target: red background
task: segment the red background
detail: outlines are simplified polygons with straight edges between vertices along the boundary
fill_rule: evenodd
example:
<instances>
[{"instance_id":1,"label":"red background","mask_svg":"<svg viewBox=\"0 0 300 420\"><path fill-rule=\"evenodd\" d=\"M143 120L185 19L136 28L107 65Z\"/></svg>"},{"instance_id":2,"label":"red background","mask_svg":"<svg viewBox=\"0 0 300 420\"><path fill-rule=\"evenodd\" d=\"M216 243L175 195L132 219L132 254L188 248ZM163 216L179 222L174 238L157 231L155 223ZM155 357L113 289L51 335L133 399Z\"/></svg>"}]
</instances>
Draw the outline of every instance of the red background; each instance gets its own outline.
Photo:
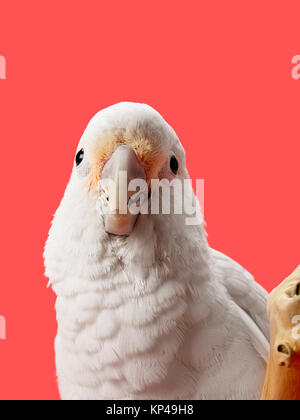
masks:
<instances>
[{"instance_id":1,"label":"red background","mask_svg":"<svg viewBox=\"0 0 300 420\"><path fill-rule=\"evenodd\" d=\"M55 376L53 343L56 329L53 293L47 289L43 271L42 251L52 216L59 203L68 180L77 143L89 119L101 108L123 100L145 102L156 108L174 127L186 149L189 169L193 178L206 178L205 210L210 244L238 261L253 273L258 281L269 290L275 286L299 264L299 104L300 82L291 78L291 58L300 52L299 23L300 1L193 1L140 1L3 1L0 6L0 53L7 59L7 80L0 80L1 196L1 255L0 312L7 320L7 341L0 341L0 399L47 399L58 398Z\"/></svg>"}]
</instances>

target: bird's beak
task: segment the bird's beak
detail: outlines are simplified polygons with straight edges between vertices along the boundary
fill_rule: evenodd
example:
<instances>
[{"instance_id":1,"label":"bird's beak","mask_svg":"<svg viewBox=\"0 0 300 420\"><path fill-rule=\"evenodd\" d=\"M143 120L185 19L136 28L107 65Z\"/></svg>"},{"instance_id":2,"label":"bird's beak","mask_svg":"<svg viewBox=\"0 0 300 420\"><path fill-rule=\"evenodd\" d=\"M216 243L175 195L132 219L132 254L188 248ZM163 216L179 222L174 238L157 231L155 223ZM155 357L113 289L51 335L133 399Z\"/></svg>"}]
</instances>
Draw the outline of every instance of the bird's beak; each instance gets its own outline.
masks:
<instances>
[{"instance_id":1,"label":"bird's beak","mask_svg":"<svg viewBox=\"0 0 300 420\"><path fill-rule=\"evenodd\" d=\"M102 171L101 181L102 190L105 191L107 203L107 210L104 215L105 232L116 235L130 235L136 223L138 215L131 213L128 204L130 201L130 194L133 195L128 190L128 185L132 180L137 179L146 181L146 176L145 171L136 154L132 148L126 145L120 145L115 151L105 165Z\"/></svg>"}]
</instances>

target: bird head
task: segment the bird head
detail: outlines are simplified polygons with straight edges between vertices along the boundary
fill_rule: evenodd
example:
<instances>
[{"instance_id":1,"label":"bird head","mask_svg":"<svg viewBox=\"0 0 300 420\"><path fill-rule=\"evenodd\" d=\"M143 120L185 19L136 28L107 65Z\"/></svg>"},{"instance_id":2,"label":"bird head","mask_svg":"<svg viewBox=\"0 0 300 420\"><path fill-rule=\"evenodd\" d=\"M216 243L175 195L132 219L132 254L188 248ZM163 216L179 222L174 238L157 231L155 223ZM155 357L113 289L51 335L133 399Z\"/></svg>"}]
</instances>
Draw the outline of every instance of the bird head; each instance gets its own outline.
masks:
<instances>
[{"instance_id":1,"label":"bird head","mask_svg":"<svg viewBox=\"0 0 300 420\"><path fill-rule=\"evenodd\" d=\"M77 194L81 194L88 199L97 201L99 212L103 218L104 229L108 234L119 235L130 235L135 227L142 205L151 198L151 187L153 180L166 180L171 182L175 179L186 179L188 176L185 165L185 153L174 131L157 112L147 105L132 103L121 103L100 111L90 122L79 143L76 153L71 182L78 185ZM138 180L138 188L131 189L132 183Z\"/></svg>"},{"instance_id":2,"label":"bird head","mask_svg":"<svg viewBox=\"0 0 300 420\"><path fill-rule=\"evenodd\" d=\"M193 261L203 270L208 251L205 231L202 219L194 223L194 210L197 204L186 168L184 150L175 132L156 111L149 106L135 103L119 103L103 110L94 116L88 125L76 149L72 173L63 198L54 216L44 251L46 275L57 294L72 294L85 289L85 281L92 282L94 286L98 287L94 279L104 277L116 267L134 267L131 273L137 288L146 287L143 279L147 278L149 269L159 261L164 261L163 266L167 270L173 270L173 262L177 261L178 265L185 275ZM152 181L168 181L170 187L165 190L170 196L170 211L164 211L161 201L154 212L155 198L163 199L163 188ZM182 188L182 199L178 198L178 203L195 202L194 209L188 211L184 203L179 213L173 183L179 185L178 191ZM140 181L141 188L131 190L130 183L136 179ZM144 199L149 196L146 205L151 207L148 212L144 212ZM204 257L199 258L199 249L202 249ZM132 212L135 202L137 211ZM113 184L114 188L109 188L109 184ZM113 280L111 276L109 286ZM125 182L123 176L126 172Z\"/></svg>"}]
</instances>

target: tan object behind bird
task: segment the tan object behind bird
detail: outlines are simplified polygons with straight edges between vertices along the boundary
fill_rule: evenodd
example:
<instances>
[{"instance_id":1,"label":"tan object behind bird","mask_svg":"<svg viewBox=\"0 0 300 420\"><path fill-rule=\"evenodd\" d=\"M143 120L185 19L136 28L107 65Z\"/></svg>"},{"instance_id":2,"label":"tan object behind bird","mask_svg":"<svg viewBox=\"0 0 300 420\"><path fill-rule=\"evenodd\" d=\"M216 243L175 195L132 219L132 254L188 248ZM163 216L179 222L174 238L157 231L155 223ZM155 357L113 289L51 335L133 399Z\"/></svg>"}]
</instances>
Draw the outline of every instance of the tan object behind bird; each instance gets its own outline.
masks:
<instances>
[{"instance_id":1,"label":"tan object behind bird","mask_svg":"<svg viewBox=\"0 0 300 420\"><path fill-rule=\"evenodd\" d=\"M300 265L290 276L271 293L268 305L268 313L270 321L271 331L271 347L267 372L262 399L265 400L300 400Z\"/></svg>"}]
</instances>

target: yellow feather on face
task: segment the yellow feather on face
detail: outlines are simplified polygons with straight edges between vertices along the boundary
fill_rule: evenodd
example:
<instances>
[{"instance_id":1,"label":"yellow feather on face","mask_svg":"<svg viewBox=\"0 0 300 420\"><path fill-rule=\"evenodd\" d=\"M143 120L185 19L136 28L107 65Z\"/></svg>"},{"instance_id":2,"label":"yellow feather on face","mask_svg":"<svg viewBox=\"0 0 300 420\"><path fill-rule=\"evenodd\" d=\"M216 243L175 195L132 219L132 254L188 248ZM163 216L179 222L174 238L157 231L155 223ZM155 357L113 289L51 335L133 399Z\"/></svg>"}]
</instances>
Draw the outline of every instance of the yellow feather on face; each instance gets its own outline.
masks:
<instances>
[{"instance_id":1,"label":"yellow feather on face","mask_svg":"<svg viewBox=\"0 0 300 420\"><path fill-rule=\"evenodd\" d=\"M132 136L127 138L123 135L115 138L107 138L98 143L92 152L91 161L91 171L89 181L89 190L95 190L101 177L101 173L104 166L107 161L119 145L125 144L131 147L136 153L144 168L147 175L148 184L153 179L158 177L159 172L166 160L167 154L162 147L153 140L146 138L140 138Z\"/></svg>"}]
</instances>

